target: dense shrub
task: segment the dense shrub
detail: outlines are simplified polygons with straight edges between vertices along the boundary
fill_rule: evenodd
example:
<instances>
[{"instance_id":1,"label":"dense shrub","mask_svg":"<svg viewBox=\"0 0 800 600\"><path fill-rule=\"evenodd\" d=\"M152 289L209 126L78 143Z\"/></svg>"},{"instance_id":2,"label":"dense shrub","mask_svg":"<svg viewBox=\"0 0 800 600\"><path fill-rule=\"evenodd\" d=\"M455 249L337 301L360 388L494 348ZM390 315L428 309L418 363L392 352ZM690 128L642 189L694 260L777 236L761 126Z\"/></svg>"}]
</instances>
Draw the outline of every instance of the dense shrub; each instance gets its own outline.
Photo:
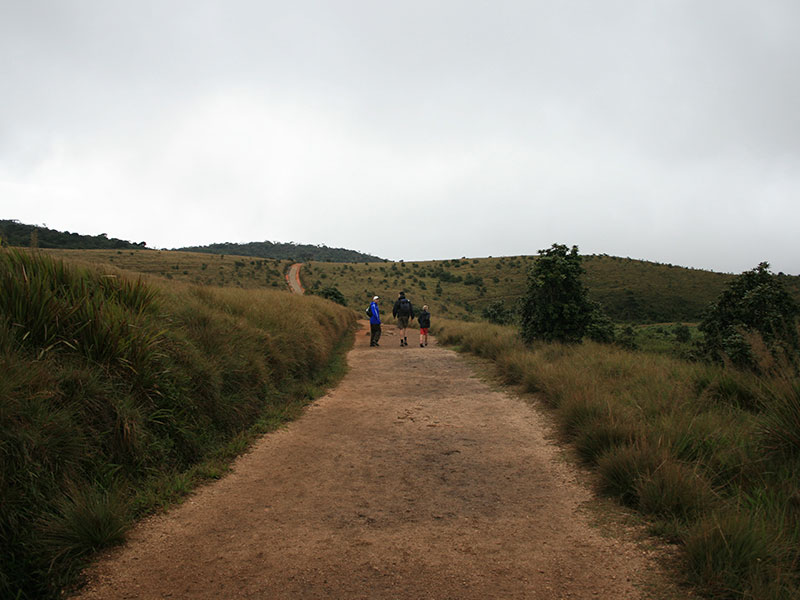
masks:
<instances>
[{"instance_id":1,"label":"dense shrub","mask_svg":"<svg viewBox=\"0 0 800 600\"><path fill-rule=\"evenodd\" d=\"M753 341L760 338L773 355L796 362L800 343L798 336L797 318L800 313L800 307L784 286L783 277L770 272L768 263L762 262L754 269L743 273L735 279L708 310L699 328L704 335L704 349L709 356L717 360L728 360L738 366L755 369L759 367L757 357L753 347Z\"/></svg>"}]
</instances>

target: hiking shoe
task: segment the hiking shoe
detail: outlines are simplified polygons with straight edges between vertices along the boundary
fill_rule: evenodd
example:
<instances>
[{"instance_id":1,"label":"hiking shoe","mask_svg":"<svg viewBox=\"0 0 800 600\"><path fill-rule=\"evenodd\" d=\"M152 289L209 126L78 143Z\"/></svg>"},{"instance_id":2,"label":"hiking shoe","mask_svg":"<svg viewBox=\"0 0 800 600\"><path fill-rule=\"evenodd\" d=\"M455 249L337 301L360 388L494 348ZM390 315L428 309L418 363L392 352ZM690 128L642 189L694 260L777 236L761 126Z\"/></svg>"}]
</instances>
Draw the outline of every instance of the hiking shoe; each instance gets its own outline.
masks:
<instances>
[{"instance_id":1,"label":"hiking shoe","mask_svg":"<svg viewBox=\"0 0 800 600\"><path fill-rule=\"evenodd\" d=\"M420 345L421 348L424 347L424 346L421 342Z\"/></svg>"}]
</instances>

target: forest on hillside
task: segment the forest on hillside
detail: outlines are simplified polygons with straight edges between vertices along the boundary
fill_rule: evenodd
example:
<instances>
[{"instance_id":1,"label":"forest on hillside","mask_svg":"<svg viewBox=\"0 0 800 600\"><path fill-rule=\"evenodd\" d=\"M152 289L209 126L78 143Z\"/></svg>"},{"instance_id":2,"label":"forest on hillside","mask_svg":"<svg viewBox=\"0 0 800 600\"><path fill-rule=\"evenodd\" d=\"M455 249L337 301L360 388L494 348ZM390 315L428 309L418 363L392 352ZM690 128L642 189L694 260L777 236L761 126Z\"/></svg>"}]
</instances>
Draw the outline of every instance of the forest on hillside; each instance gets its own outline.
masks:
<instances>
[{"instance_id":1,"label":"forest on hillside","mask_svg":"<svg viewBox=\"0 0 800 600\"><path fill-rule=\"evenodd\" d=\"M224 254L305 262L310 261L348 263L363 262L383 262L382 258L352 250L341 248L333 248L323 245L297 244L292 242L286 243L265 241L239 244L235 243L217 243L204 246L196 246L176 248L181 251L220 254Z\"/></svg>"},{"instance_id":2,"label":"forest on hillside","mask_svg":"<svg viewBox=\"0 0 800 600\"><path fill-rule=\"evenodd\" d=\"M104 233L92 236L75 233L58 231L44 226L23 224L16 220L0 220L0 242L8 246L29 247L36 247L50 249L133 249L146 247L146 242L134 243L116 238L110 238Z\"/></svg>"}]
</instances>

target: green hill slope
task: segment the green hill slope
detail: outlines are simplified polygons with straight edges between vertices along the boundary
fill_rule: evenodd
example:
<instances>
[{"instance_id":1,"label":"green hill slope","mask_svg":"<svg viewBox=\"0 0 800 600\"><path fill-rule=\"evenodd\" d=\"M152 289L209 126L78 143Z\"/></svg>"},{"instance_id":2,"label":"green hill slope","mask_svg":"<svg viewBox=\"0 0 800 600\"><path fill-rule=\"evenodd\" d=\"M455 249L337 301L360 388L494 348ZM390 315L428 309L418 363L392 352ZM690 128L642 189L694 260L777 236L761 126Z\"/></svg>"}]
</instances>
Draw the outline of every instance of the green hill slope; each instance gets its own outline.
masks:
<instances>
[{"instance_id":1,"label":"green hill slope","mask_svg":"<svg viewBox=\"0 0 800 600\"><path fill-rule=\"evenodd\" d=\"M528 270L536 258L531 256L508 257L372 264L343 264L312 262L306 265L301 272L305 287L312 291L334 286L342 292L350 305L362 307L376 294L384 299L384 311L389 310L400 289L405 290L416 306L427 303L435 314L464 319L479 319L486 308L496 302L508 309L515 309L517 301L525 294ZM591 255L584 257L585 279L591 299L600 302L611 318L619 322L642 323L699 321L705 308L716 299L735 275L712 272L619 257ZM800 299L800 277L786 276L787 287Z\"/></svg>"}]
</instances>

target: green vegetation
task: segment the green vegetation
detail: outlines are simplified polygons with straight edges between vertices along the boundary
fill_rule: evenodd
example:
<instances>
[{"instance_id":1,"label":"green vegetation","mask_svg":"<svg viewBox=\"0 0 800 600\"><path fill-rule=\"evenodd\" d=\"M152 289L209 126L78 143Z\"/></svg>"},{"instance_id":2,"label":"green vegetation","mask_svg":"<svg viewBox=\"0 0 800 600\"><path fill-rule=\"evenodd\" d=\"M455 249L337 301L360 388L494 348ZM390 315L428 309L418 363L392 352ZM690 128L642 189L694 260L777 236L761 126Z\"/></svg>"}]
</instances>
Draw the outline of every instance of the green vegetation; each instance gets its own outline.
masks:
<instances>
[{"instance_id":1,"label":"green vegetation","mask_svg":"<svg viewBox=\"0 0 800 600\"><path fill-rule=\"evenodd\" d=\"M491 319L484 311L503 319L517 319L520 312L520 303L527 290L528 272L538 258L529 256L411 262L355 264L316 262L306 263L300 272L304 287L309 290L335 285L342 293L351 307L366 306L373 295L394 299L400 290L404 290L415 305L429 304L433 315L465 320ZM584 269L583 281L588 291L588 299L601 305L605 314L617 323L639 324L650 323L697 323L701 321L707 308L734 279L734 275L717 273L618 257L583 255L581 262ZM800 299L800 276L784 276L784 284L794 299Z\"/></svg>"},{"instance_id":2,"label":"green vegetation","mask_svg":"<svg viewBox=\"0 0 800 600\"><path fill-rule=\"evenodd\" d=\"M794 361L800 349L796 321L800 311L800 306L784 287L784 278L770 273L768 263L761 263L754 269L746 272L737 277L712 306L698 329L704 334L703 346L707 354L718 360L729 360L739 367L756 368L757 364L753 349L753 337L757 336L773 354L775 358Z\"/></svg>"},{"instance_id":3,"label":"green vegetation","mask_svg":"<svg viewBox=\"0 0 800 600\"><path fill-rule=\"evenodd\" d=\"M581 277L584 272L577 246L572 246L571 250L564 245L554 244L551 248L540 251L538 259L530 270L527 292L522 304L521 319L521 336L528 343L538 340L574 343L582 341L595 311L600 312L588 301L588 293Z\"/></svg>"},{"instance_id":4,"label":"green vegetation","mask_svg":"<svg viewBox=\"0 0 800 600\"><path fill-rule=\"evenodd\" d=\"M197 252L211 254L223 254L276 259L297 262L319 261L328 262L379 262L384 260L378 257L352 250L340 248L330 248L324 245L314 245L290 243L279 243L267 241L240 244L230 243L217 243L204 246L197 246L178 248L177 250L189 252Z\"/></svg>"},{"instance_id":5,"label":"green vegetation","mask_svg":"<svg viewBox=\"0 0 800 600\"><path fill-rule=\"evenodd\" d=\"M327 299L337 303L345 307L347 304L346 300L340 290L334 286L330 286L317 290L313 290L311 293Z\"/></svg>"},{"instance_id":6,"label":"green vegetation","mask_svg":"<svg viewBox=\"0 0 800 600\"><path fill-rule=\"evenodd\" d=\"M683 545L690 578L711 598L756 598L770 600L797 598L800 593L800 380L791 367L777 368L762 376L718 365L687 362L665 356L588 342L578 345L536 343L528 348L512 327L438 320L434 326L439 340L494 361L499 377L542 399L553 410L565 436L573 442L580 457L597 472L600 489L646 516L653 532ZM764 363L775 364L769 353L760 357Z\"/></svg>"},{"instance_id":7,"label":"green vegetation","mask_svg":"<svg viewBox=\"0 0 800 600\"><path fill-rule=\"evenodd\" d=\"M186 252L137 249L124 251L114 250L44 250L50 255L76 262L104 266L112 265L118 268L168 279L196 284L243 288L247 289L264 288L285 290L287 285L285 275L292 261L203 254Z\"/></svg>"},{"instance_id":8,"label":"green vegetation","mask_svg":"<svg viewBox=\"0 0 800 600\"><path fill-rule=\"evenodd\" d=\"M15 220L0 220L0 239L5 245L24 247L81 249L128 249L143 248L146 244L142 242L137 244L115 238L108 238L105 233L94 236L82 235L75 233L57 231L46 227L22 224Z\"/></svg>"},{"instance_id":9,"label":"green vegetation","mask_svg":"<svg viewBox=\"0 0 800 600\"><path fill-rule=\"evenodd\" d=\"M121 541L132 520L182 498L198 482L224 474L230 459L245 449L253 437L297 415L331 377L340 376L345 367L342 356L354 318L352 312L320 298L295 296L285 292L208 287L137 277L123 271L85 266L57 260L43 253L0 249L0 414L0 598L57 598L96 549Z\"/></svg>"}]
</instances>

